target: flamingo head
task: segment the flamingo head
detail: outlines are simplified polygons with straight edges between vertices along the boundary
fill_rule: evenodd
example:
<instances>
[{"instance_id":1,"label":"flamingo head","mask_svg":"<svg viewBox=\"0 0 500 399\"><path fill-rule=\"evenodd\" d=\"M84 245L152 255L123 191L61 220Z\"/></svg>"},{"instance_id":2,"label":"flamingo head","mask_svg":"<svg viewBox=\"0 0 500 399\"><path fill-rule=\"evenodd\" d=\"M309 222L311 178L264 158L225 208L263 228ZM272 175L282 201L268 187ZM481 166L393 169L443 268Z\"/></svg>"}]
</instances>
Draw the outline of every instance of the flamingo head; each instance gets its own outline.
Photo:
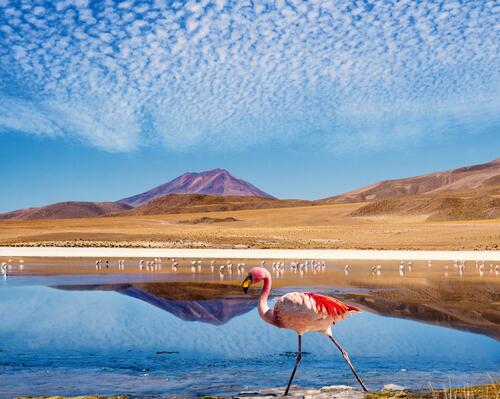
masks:
<instances>
[{"instance_id":1,"label":"flamingo head","mask_svg":"<svg viewBox=\"0 0 500 399\"><path fill-rule=\"evenodd\" d=\"M265 278L269 278L269 273L265 268L259 267L255 267L249 270L249 272L242 284L242 287L245 293L247 293L249 286L254 283L257 283L265 279Z\"/></svg>"}]
</instances>

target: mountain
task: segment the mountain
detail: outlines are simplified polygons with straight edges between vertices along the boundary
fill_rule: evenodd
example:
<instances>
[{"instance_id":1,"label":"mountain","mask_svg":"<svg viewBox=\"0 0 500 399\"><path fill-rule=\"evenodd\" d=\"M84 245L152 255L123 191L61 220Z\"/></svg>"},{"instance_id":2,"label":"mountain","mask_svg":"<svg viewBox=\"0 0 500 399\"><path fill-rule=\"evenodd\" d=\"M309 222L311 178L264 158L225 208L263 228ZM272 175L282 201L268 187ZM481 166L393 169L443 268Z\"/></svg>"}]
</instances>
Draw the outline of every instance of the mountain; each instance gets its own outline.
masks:
<instances>
[{"instance_id":1,"label":"mountain","mask_svg":"<svg viewBox=\"0 0 500 399\"><path fill-rule=\"evenodd\" d=\"M367 202L347 216L366 217L383 215L398 216L417 216L421 219L436 221L449 220L493 219L500 217L500 158L488 163L428 174L409 178L383 181L340 195L330 197L320 201L292 200L279 200L263 192L252 185L231 175L225 169L215 169L210 171L197 173L187 173L165 184L143 193L115 202L63 202L36 208L23 209L6 213L0 215L0 220L21 220L83 218L112 215L126 216L231 211L254 209L286 208L293 207L352 202ZM208 223L224 221L237 221L237 219L219 218L207 218L196 220L186 220L185 223Z\"/></svg>"},{"instance_id":2,"label":"mountain","mask_svg":"<svg viewBox=\"0 0 500 399\"><path fill-rule=\"evenodd\" d=\"M344 194L328 198L322 201L327 203L366 202L363 206L350 213L349 216L358 217L393 216L414 216L424 220L432 221L471 220L500 218L500 158L487 163L403 179L382 181Z\"/></svg>"},{"instance_id":3,"label":"mountain","mask_svg":"<svg viewBox=\"0 0 500 399\"><path fill-rule=\"evenodd\" d=\"M247 196L267 198L275 198L270 195L260 190L251 184L243 180L235 178L227 171L223 169L216 169L197 173L188 172L168 182L143 193L119 200L118 202L136 207L150 201L155 198L169 194L202 194L224 196Z\"/></svg>"},{"instance_id":4,"label":"mountain","mask_svg":"<svg viewBox=\"0 0 500 399\"><path fill-rule=\"evenodd\" d=\"M475 220L494 219L500 218L500 197L496 194L492 194L486 191L480 191L472 192L470 191L466 192L461 191L456 193L448 192L440 192L435 194L415 195L400 197L379 199L368 203L349 214L349 216L359 217L391 215L394 216L417 216L429 221Z\"/></svg>"},{"instance_id":5,"label":"mountain","mask_svg":"<svg viewBox=\"0 0 500 399\"><path fill-rule=\"evenodd\" d=\"M308 206L316 204L312 201L300 200L280 200L272 198L266 198L251 196L221 196L198 194L171 194L156 198L144 204L124 212L123 215L150 215L165 214L186 213L209 212L232 211L250 209L260 209L279 208L299 206Z\"/></svg>"},{"instance_id":6,"label":"mountain","mask_svg":"<svg viewBox=\"0 0 500 399\"><path fill-rule=\"evenodd\" d=\"M430 194L453 191L471 192L477 189L489 189L493 190L500 185L500 158L487 163L464 167L456 169L433 173L407 178L383 181L343 194L325 198L322 202L332 203L345 202L353 202L393 198L411 195Z\"/></svg>"},{"instance_id":7,"label":"mountain","mask_svg":"<svg viewBox=\"0 0 500 399\"><path fill-rule=\"evenodd\" d=\"M280 201L245 181L234 177L227 171L223 169L215 169L210 171L195 173L186 173L167 183L140 194L114 202L81 202L73 201L56 203L41 207L22 209L0 214L0 220L23 220L85 218L121 213L125 215L140 215L223 210L254 209L306 205L309 201ZM134 207L138 209L132 212L126 212Z\"/></svg>"},{"instance_id":8,"label":"mountain","mask_svg":"<svg viewBox=\"0 0 500 399\"><path fill-rule=\"evenodd\" d=\"M0 214L0 220L27 220L50 219L80 218L95 217L107 214L121 212L129 209L132 207L124 203L108 202L83 202L71 201L57 203L41 207L22 209L6 213Z\"/></svg>"}]
</instances>

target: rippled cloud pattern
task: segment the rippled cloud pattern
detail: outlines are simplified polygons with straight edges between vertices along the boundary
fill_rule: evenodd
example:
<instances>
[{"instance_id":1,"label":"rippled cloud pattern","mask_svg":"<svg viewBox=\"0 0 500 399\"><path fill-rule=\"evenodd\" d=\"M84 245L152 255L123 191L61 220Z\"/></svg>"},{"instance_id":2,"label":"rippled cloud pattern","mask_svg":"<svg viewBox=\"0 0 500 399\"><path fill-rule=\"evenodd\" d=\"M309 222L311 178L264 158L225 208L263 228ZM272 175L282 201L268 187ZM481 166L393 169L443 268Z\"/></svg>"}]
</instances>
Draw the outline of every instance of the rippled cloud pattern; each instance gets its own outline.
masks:
<instances>
[{"instance_id":1,"label":"rippled cloud pattern","mask_svg":"<svg viewBox=\"0 0 500 399\"><path fill-rule=\"evenodd\" d=\"M40 1L0 0L0 132L16 132L78 140L107 151L130 151L149 146L164 146L171 150L247 147L272 141L315 143L335 151L356 149L375 150L438 136L480 132L500 126L500 61L498 40L500 31L500 7L497 1L297 1L142 1L82 0Z\"/></svg>"}]
</instances>

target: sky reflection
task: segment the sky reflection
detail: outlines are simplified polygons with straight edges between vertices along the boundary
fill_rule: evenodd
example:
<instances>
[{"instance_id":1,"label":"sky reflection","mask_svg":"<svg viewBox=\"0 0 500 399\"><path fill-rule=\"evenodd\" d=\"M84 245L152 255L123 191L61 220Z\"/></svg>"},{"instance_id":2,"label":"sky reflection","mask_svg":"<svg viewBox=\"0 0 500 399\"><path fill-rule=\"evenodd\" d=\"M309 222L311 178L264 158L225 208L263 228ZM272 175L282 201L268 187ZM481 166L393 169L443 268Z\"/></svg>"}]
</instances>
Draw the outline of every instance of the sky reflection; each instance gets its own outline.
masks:
<instances>
[{"instance_id":1,"label":"sky reflection","mask_svg":"<svg viewBox=\"0 0 500 399\"><path fill-rule=\"evenodd\" d=\"M246 379L247 383L270 386L282 384L293 363L293 352L296 348L296 333L271 327L260 320L256 309L233 318L221 327L195 321L184 321L173 314L140 300L112 291L68 291L39 286L17 286L0 289L0 366L0 383L13 391L0 391L0 398L21 393L14 380L15 375L26 375L25 384L31 384L36 393L79 392L71 389L61 374L73 375L81 386L104 392L106 386L120 375L125 375L119 384L109 385L110 392L155 390L173 392L183 389L179 383L195 376L207 392L214 392L226 385L231 375L236 378L238 373L255 371L254 375ZM351 316L333 328L334 332L370 385L394 382L417 386L426 385L428 381L445 381L450 377L459 382L488 380L488 373L497 373L500 357L500 344L488 337L406 320L383 317L365 312ZM340 382L354 384L336 350L326 338L312 332L304 337L303 346L307 353L296 383L317 386ZM153 380L143 384L135 380L141 376ZM220 387L213 379L213 372L219 373Z\"/></svg>"}]
</instances>

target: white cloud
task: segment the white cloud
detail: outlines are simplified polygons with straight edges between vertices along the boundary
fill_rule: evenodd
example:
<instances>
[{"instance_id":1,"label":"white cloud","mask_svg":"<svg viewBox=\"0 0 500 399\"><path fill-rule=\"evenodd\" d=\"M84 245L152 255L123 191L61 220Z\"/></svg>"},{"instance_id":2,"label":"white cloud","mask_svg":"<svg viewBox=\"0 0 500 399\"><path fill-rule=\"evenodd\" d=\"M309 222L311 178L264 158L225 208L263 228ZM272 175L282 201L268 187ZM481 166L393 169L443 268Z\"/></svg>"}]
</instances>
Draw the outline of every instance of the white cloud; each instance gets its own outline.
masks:
<instances>
[{"instance_id":1,"label":"white cloud","mask_svg":"<svg viewBox=\"0 0 500 399\"><path fill-rule=\"evenodd\" d=\"M0 109L0 130L27 132L37 135L42 135L57 136L62 134L59 128L40 108L39 104L30 101L26 101L15 98L3 96Z\"/></svg>"},{"instance_id":2,"label":"white cloud","mask_svg":"<svg viewBox=\"0 0 500 399\"><path fill-rule=\"evenodd\" d=\"M408 1L395 3L378 0L369 4L346 1L315 1L247 2L243 1L137 2L131 1L94 3L83 0L39 3L34 7L23 7L19 1L0 0L0 130L79 138L100 148L116 151L126 151L158 141L171 148L246 146L271 140L312 140L335 149L378 149L423 140L440 135L479 131L499 126L500 54L498 43L499 23L494 1L460 3L448 0L437 3Z\"/></svg>"},{"instance_id":3,"label":"white cloud","mask_svg":"<svg viewBox=\"0 0 500 399\"><path fill-rule=\"evenodd\" d=\"M135 117L125 103L121 109L113 109L109 107L109 103L103 105L98 111L87 108L85 104L66 102L36 102L7 97L2 97L2 107L0 107L0 132L4 131L25 132L36 135L43 135L56 138L57 137L74 136L99 148L111 151L130 151L140 145L139 139L140 129Z\"/></svg>"}]
</instances>

